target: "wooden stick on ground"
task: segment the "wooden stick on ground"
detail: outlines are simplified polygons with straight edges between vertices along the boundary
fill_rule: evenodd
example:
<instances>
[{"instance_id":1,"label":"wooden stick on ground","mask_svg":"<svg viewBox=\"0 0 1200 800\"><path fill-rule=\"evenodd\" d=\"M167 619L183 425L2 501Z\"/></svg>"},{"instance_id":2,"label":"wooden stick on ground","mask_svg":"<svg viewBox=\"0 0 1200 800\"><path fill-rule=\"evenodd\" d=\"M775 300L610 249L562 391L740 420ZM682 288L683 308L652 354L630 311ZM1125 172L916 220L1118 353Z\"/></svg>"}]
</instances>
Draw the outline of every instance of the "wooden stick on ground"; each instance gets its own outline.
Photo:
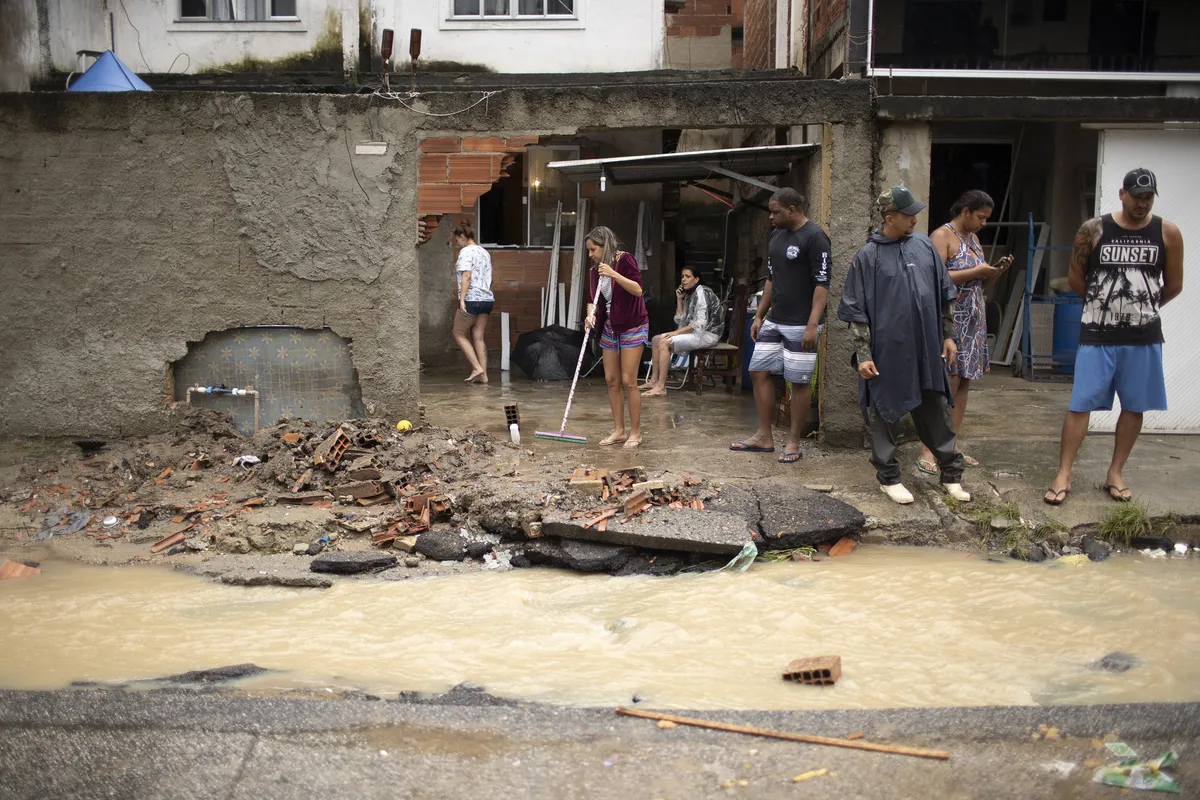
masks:
<instances>
[{"instance_id":1,"label":"wooden stick on ground","mask_svg":"<svg viewBox=\"0 0 1200 800\"><path fill-rule=\"evenodd\" d=\"M807 743L942 760L949 760L950 754L945 751L909 747L885 745L858 740L852 740L770 730L744 725L732 724L631 709L624 707L617 707L616 712L621 715L657 720L666 720L677 724Z\"/></svg>"}]
</instances>

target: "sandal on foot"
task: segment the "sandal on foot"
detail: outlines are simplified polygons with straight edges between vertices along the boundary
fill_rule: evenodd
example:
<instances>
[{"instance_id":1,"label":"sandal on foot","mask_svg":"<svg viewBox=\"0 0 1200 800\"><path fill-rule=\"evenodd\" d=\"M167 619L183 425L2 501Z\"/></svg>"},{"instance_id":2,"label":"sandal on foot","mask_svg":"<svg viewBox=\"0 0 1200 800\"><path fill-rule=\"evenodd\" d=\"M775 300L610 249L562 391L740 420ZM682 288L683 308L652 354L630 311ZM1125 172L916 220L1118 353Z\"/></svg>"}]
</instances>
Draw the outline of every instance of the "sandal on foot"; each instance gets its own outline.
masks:
<instances>
[{"instance_id":1,"label":"sandal on foot","mask_svg":"<svg viewBox=\"0 0 1200 800\"><path fill-rule=\"evenodd\" d=\"M918 459L917 463L917 467L920 472L931 475L937 475L938 473L937 465L932 461L924 459Z\"/></svg>"},{"instance_id":2,"label":"sandal on foot","mask_svg":"<svg viewBox=\"0 0 1200 800\"><path fill-rule=\"evenodd\" d=\"M1070 493L1070 488L1056 489L1049 487L1044 495L1043 500L1046 504L1054 506L1062 505L1065 500Z\"/></svg>"},{"instance_id":3,"label":"sandal on foot","mask_svg":"<svg viewBox=\"0 0 1200 800\"><path fill-rule=\"evenodd\" d=\"M730 445L729 449L733 451L742 452L762 452L767 453L774 452L774 447L765 447L751 444L743 440Z\"/></svg>"},{"instance_id":4,"label":"sandal on foot","mask_svg":"<svg viewBox=\"0 0 1200 800\"><path fill-rule=\"evenodd\" d=\"M625 449L635 449L640 446L641 442L641 437L634 439L627 439L622 447Z\"/></svg>"},{"instance_id":5,"label":"sandal on foot","mask_svg":"<svg viewBox=\"0 0 1200 800\"><path fill-rule=\"evenodd\" d=\"M802 457L802 452L785 452L777 459L780 464L790 464L798 462Z\"/></svg>"},{"instance_id":6,"label":"sandal on foot","mask_svg":"<svg viewBox=\"0 0 1200 800\"><path fill-rule=\"evenodd\" d=\"M1116 502L1121 502L1123 503L1132 501L1132 495L1131 490L1127 487L1118 487L1114 484L1106 484L1100 487L1102 491L1106 491L1111 499Z\"/></svg>"},{"instance_id":7,"label":"sandal on foot","mask_svg":"<svg viewBox=\"0 0 1200 800\"><path fill-rule=\"evenodd\" d=\"M980 462L976 459L964 453L960 453L963 457L964 462L965 466L970 467L980 467Z\"/></svg>"},{"instance_id":8,"label":"sandal on foot","mask_svg":"<svg viewBox=\"0 0 1200 800\"><path fill-rule=\"evenodd\" d=\"M610 446L626 442L628 436L615 434L610 434L609 436L599 442L599 446Z\"/></svg>"}]
</instances>

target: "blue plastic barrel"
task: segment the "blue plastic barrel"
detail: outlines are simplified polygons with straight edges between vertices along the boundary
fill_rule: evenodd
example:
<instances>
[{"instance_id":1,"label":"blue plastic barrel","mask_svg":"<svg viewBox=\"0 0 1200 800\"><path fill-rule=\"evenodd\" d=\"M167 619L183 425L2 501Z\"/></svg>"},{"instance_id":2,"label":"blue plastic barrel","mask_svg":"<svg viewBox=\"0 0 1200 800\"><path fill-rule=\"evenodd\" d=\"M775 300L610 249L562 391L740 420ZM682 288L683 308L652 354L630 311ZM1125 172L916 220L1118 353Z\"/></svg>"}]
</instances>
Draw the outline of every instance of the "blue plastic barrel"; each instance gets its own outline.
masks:
<instances>
[{"instance_id":1,"label":"blue plastic barrel","mask_svg":"<svg viewBox=\"0 0 1200 800\"><path fill-rule=\"evenodd\" d=\"M1073 374L1076 355L1079 343L1083 305L1082 299L1078 294L1071 292L1058 293L1055 304L1053 319L1053 350L1052 354L1055 371L1062 374Z\"/></svg>"}]
</instances>

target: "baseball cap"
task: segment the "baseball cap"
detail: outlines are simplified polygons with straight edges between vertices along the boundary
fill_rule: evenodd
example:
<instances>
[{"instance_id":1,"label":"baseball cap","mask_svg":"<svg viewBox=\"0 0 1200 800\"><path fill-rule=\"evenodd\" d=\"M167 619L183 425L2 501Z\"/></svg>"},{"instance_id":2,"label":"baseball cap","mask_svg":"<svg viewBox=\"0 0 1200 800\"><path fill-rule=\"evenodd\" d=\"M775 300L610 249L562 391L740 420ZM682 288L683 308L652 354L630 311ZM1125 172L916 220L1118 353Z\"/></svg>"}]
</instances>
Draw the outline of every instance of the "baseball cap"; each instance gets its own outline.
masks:
<instances>
[{"instance_id":1,"label":"baseball cap","mask_svg":"<svg viewBox=\"0 0 1200 800\"><path fill-rule=\"evenodd\" d=\"M903 187L892 187L881 194L875 202L880 213L898 212L910 216L914 216L927 207L925 204L918 201L909 190Z\"/></svg>"},{"instance_id":2,"label":"baseball cap","mask_svg":"<svg viewBox=\"0 0 1200 800\"><path fill-rule=\"evenodd\" d=\"M1136 168L1125 175L1123 182L1123 187L1127 193L1136 196L1152 193L1158 196L1156 175L1151 171L1144 168Z\"/></svg>"}]
</instances>

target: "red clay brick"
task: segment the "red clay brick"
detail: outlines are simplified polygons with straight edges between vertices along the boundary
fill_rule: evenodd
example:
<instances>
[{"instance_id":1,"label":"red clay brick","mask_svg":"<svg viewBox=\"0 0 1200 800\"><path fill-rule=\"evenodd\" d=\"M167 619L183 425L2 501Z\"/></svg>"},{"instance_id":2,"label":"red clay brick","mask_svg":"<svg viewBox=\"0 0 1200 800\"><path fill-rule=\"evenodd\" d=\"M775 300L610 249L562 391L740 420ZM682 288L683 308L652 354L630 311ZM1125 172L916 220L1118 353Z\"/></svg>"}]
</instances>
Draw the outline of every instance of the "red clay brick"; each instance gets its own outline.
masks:
<instances>
[{"instance_id":1,"label":"red clay brick","mask_svg":"<svg viewBox=\"0 0 1200 800\"><path fill-rule=\"evenodd\" d=\"M418 211L419 215L438 214L454 214L459 213L462 205L462 196L461 187L456 184L419 184L418 189Z\"/></svg>"},{"instance_id":2,"label":"red clay brick","mask_svg":"<svg viewBox=\"0 0 1200 800\"><path fill-rule=\"evenodd\" d=\"M423 154L420 159L419 168L419 183L445 183L448 179L448 167L447 156L438 154Z\"/></svg>"},{"instance_id":3,"label":"red clay brick","mask_svg":"<svg viewBox=\"0 0 1200 800\"><path fill-rule=\"evenodd\" d=\"M464 137L462 141L462 152L476 152L499 153L505 152L506 143L504 139L499 137L487 137L483 138L475 137Z\"/></svg>"},{"instance_id":4,"label":"red clay brick","mask_svg":"<svg viewBox=\"0 0 1200 800\"><path fill-rule=\"evenodd\" d=\"M487 184L464 184L462 187L462 202L473 210L475 202L478 198L487 192L492 188L491 183Z\"/></svg>"},{"instance_id":5,"label":"red clay brick","mask_svg":"<svg viewBox=\"0 0 1200 800\"><path fill-rule=\"evenodd\" d=\"M473 184L486 184L490 186L493 180L492 156L483 154L452 154L447 156L449 168L449 179L450 183Z\"/></svg>"},{"instance_id":6,"label":"red clay brick","mask_svg":"<svg viewBox=\"0 0 1200 800\"><path fill-rule=\"evenodd\" d=\"M504 149L508 152L513 153L518 153L523 152L526 147L538 144L540 140L538 136L519 136L515 137L509 137L506 141Z\"/></svg>"},{"instance_id":7,"label":"red clay brick","mask_svg":"<svg viewBox=\"0 0 1200 800\"><path fill-rule=\"evenodd\" d=\"M435 137L423 139L420 144L420 148L423 153L458 153L461 149L461 139L454 137Z\"/></svg>"}]
</instances>

